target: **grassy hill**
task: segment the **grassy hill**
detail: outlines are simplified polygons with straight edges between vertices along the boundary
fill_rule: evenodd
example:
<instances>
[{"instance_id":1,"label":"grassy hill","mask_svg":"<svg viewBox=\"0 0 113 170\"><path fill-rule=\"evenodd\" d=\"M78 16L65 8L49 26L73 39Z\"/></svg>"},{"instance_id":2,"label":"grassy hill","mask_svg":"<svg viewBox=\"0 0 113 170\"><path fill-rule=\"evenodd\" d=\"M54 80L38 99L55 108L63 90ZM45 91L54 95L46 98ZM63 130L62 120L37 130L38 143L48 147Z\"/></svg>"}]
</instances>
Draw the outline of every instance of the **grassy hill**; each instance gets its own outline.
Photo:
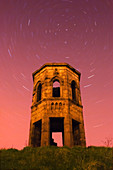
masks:
<instances>
[{"instance_id":1,"label":"grassy hill","mask_svg":"<svg viewBox=\"0 0 113 170\"><path fill-rule=\"evenodd\" d=\"M88 147L90 148L76 147L71 148L65 147L66 146L59 148L61 147L48 146L50 147L40 147L36 148L26 147L22 150L11 149L5 150L7 149L1 149L0 152L0 166L1 164L0 170L111 170L113 169L112 164L112 148L102 147Z\"/></svg>"}]
</instances>

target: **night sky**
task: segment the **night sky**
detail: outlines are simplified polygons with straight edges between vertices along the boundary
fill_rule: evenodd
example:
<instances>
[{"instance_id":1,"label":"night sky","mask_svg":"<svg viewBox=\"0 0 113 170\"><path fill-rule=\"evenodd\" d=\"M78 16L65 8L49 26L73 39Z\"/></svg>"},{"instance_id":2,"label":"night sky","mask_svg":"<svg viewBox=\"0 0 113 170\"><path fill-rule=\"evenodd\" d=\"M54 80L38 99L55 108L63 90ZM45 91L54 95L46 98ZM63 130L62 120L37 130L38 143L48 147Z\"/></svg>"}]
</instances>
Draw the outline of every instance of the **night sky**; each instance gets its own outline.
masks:
<instances>
[{"instance_id":1,"label":"night sky","mask_svg":"<svg viewBox=\"0 0 113 170\"><path fill-rule=\"evenodd\" d=\"M32 95L33 87L32 72L40 68L44 64L50 62L64 62L69 64L76 69L81 72L81 93L83 109L87 147L88 145L102 146L105 138L113 137L112 128L113 130L113 60L113 0L0 0L0 148L8 148L12 147L20 149L27 145L28 140L31 111Z\"/></svg>"}]
</instances>

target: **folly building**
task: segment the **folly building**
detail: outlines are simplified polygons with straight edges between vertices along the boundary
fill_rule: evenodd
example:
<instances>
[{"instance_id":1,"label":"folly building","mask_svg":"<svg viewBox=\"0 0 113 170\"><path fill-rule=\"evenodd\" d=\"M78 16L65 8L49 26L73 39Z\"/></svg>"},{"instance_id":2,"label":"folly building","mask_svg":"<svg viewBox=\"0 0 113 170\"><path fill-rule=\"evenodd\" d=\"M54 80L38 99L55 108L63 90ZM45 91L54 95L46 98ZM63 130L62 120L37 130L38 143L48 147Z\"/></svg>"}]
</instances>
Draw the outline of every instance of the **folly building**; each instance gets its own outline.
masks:
<instances>
[{"instance_id":1,"label":"folly building","mask_svg":"<svg viewBox=\"0 0 113 170\"><path fill-rule=\"evenodd\" d=\"M85 146L86 145L84 128L83 113L83 108L81 100L80 87L80 72L78 71L68 64L64 63L47 63L33 73L33 91L31 111L30 131L29 136L29 146L36 147L40 146L57 145L52 138L52 133L57 132L62 132L62 144L71 147L77 145Z\"/></svg>"}]
</instances>

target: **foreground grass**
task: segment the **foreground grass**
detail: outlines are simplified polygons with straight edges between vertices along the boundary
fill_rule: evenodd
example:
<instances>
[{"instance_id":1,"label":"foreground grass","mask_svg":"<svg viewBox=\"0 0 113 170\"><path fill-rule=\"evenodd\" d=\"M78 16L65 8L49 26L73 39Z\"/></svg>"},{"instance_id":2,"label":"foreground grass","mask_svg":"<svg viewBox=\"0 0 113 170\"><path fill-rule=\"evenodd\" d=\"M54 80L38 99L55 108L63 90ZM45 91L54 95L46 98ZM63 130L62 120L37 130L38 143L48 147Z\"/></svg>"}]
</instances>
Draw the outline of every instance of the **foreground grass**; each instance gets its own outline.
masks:
<instances>
[{"instance_id":1,"label":"foreground grass","mask_svg":"<svg viewBox=\"0 0 113 170\"><path fill-rule=\"evenodd\" d=\"M0 167L1 165L0 170L111 170L113 169L112 164L112 148L102 147L92 147L88 148L78 147L69 148L64 146L65 147L58 148L60 147L55 147L51 146L49 147L40 147L36 148L26 147L22 150L21 151L14 149L7 149L9 150L4 149L0 150Z\"/></svg>"}]
</instances>

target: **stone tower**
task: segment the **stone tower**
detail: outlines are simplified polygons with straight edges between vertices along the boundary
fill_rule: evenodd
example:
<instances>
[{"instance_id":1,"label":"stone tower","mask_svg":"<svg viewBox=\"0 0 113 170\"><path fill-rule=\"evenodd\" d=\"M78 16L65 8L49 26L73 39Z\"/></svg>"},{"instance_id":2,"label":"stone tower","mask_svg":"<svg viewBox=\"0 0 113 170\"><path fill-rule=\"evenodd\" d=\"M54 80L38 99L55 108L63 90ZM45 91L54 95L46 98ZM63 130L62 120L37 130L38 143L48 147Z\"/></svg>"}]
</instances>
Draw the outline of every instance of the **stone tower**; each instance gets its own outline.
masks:
<instances>
[{"instance_id":1,"label":"stone tower","mask_svg":"<svg viewBox=\"0 0 113 170\"><path fill-rule=\"evenodd\" d=\"M56 145L52 138L52 132L62 132L62 136L63 144L64 145L71 147L77 145L85 146L86 145L85 138L84 126L83 115L83 107L81 102L80 87L80 73L68 64L64 63L47 63L33 73L33 84L34 82L33 90L33 94L31 110L30 132L29 139L29 146L37 147L40 146Z\"/></svg>"}]
</instances>

